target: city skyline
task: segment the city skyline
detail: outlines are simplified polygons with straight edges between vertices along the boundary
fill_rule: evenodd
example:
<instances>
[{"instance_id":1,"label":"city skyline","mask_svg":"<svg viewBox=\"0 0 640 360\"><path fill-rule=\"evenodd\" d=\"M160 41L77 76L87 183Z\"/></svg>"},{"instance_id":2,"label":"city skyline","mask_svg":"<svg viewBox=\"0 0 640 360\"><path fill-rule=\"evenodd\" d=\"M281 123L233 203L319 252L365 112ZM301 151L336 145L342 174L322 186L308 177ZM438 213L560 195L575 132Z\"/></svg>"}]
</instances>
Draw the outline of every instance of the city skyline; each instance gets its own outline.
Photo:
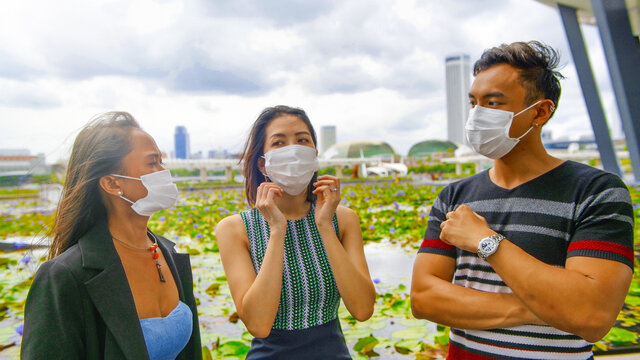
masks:
<instances>
[{"instance_id":1,"label":"city skyline","mask_svg":"<svg viewBox=\"0 0 640 360\"><path fill-rule=\"evenodd\" d=\"M591 128L558 11L532 0L495 0L446 2L320 1L307 4L289 0L266 5L258 1L225 3L137 0L105 0L97 4L71 0L61 5L40 0L0 3L0 13L5 15L0 23L0 115L0 144L6 148L22 148L26 142L33 153L45 153L48 164L67 157L77 132L97 113L113 110L129 111L168 155L174 147L173 131L176 125L185 125L191 134L191 152L225 149L232 154L241 150L254 120L265 107L282 104L304 108L317 131L324 125L337 125L341 141L375 140L389 142L399 154L406 154L410 145L428 139L447 139L445 59L448 54L467 53L472 64L486 48L508 42L538 39L558 49L562 55L563 93L555 117L546 125L555 137L591 135ZM593 26L582 26L612 135L616 138L623 136L597 30Z\"/></svg>"}]
</instances>

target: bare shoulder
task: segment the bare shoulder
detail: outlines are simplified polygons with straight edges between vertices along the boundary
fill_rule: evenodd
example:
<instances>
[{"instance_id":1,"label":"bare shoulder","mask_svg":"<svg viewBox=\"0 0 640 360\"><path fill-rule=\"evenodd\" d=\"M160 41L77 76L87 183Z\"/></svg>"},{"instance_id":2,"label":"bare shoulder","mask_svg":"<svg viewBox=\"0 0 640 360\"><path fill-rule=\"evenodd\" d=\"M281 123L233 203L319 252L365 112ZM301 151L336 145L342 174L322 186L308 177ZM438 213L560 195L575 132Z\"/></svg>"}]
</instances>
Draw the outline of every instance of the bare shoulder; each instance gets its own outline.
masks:
<instances>
[{"instance_id":1,"label":"bare shoulder","mask_svg":"<svg viewBox=\"0 0 640 360\"><path fill-rule=\"evenodd\" d=\"M338 222L339 234L340 240L343 241L348 238L352 237L359 238L361 242L362 237L360 227L360 222L357 213L353 210L344 206L339 205L336 210ZM349 234L351 234L354 236L345 236Z\"/></svg>"},{"instance_id":2,"label":"bare shoulder","mask_svg":"<svg viewBox=\"0 0 640 360\"><path fill-rule=\"evenodd\" d=\"M348 222L346 223L353 222L353 221L358 222L359 220L357 213L353 210L347 207L340 205L339 205L336 210L337 215L339 223L343 223Z\"/></svg>"},{"instance_id":3,"label":"bare shoulder","mask_svg":"<svg viewBox=\"0 0 640 360\"><path fill-rule=\"evenodd\" d=\"M237 243L238 238L239 239L247 241L247 236L243 220L239 214L234 214L223 219L217 224L215 232L217 240L220 245L224 244Z\"/></svg>"}]
</instances>

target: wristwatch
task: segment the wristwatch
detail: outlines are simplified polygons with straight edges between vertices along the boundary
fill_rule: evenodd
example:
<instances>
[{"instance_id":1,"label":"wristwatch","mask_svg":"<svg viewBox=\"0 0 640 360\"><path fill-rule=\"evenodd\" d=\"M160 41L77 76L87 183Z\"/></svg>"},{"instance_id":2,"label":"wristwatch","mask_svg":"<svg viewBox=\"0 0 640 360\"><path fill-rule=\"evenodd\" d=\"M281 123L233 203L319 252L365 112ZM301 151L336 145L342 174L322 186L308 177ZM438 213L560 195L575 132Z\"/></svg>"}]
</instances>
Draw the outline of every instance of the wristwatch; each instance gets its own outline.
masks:
<instances>
[{"instance_id":1,"label":"wristwatch","mask_svg":"<svg viewBox=\"0 0 640 360\"><path fill-rule=\"evenodd\" d=\"M481 258L485 259L496 252L500 243L505 237L500 234L495 234L488 237L481 239L478 245L477 255Z\"/></svg>"}]
</instances>

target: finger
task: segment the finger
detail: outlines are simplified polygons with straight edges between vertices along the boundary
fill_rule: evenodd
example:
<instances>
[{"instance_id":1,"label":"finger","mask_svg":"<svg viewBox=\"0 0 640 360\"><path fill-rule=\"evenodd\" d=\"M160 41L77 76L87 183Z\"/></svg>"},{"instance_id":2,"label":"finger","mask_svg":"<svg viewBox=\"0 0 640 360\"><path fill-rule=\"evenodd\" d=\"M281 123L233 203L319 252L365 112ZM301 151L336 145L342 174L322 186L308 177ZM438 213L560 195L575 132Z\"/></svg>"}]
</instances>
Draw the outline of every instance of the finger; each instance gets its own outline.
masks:
<instances>
[{"instance_id":1,"label":"finger","mask_svg":"<svg viewBox=\"0 0 640 360\"><path fill-rule=\"evenodd\" d=\"M443 221L440 223L440 226L441 230L444 229L446 221L447 220Z\"/></svg>"},{"instance_id":2,"label":"finger","mask_svg":"<svg viewBox=\"0 0 640 360\"><path fill-rule=\"evenodd\" d=\"M447 220L450 219L453 214L453 212L447 212L445 216L445 217Z\"/></svg>"},{"instance_id":3,"label":"finger","mask_svg":"<svg viewBox=\"0 0 640 360\"><path fill-rule=\"evenodd\" d=\"M324 182L318 182L314 183L314 187L316 187L316 189L321 189L321 191L325 191L323 190L326 189L335 194L339 196L340 189L339 185L335 184L335 182L326 182L322 181Z\"/></svg>"},{"instance_id":4,"label":"finger","mask_svg":"<svg viewBox=\"0 0 640 360\"><path fill-rule=\"evenodd\" d=\"M441 240L446 243L450 245L450 244L447 240L447 236L445 232L446 231L441 231L440 236L440 240Z\"/></svg>"},{"instance_id":5,"label":"finger","mask_svg":"<svg viewBox=\"0 0 640 360\"><path fill-rule=\"evenodd\" d=\"M340 180L335 176L331 175L327 174L326 174L318 177L318 180L334 180L332 181Z\"/></svg>"},{"instance_id":6,"label":"finger","mask_svg":"<svg viewBox=\"0 0 640 360\"><path fill-rule=\"evenodd\" d=\"M316 187L325 185L328 186L335 188L335 187L339 187L339 184L336 183L336 181L330 180L321 180L317 181L312 185L316 186Z\"/></svg>"}]
</instances>

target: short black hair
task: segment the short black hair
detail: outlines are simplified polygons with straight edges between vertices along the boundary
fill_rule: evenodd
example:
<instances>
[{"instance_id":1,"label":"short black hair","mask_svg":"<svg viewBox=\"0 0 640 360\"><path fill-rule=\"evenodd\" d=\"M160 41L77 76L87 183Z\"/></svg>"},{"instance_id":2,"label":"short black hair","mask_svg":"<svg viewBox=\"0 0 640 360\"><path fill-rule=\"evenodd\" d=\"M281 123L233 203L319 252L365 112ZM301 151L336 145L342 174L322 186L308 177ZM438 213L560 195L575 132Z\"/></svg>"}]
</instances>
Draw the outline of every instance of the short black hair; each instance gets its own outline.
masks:
<instances>
[{"instance_id":1,"label":"short black hair","mask_svg":"<svg viewBox=\"0 0 640 360\"><path fill-rule=\"evenodd\" d=\"M499 64L508 64L520 70L519 79L526 91L525 105L530 105L538 98L550 99L554 104L554 113L557 108L561 90L560 80L565 77L556 69L559 65L559 53L552 48L538 41L531 41L527 42L516 42L509 44L504 44L484 51L479 60L474 63L473 74L475 76L482 71Z\"/></svg>"}]
</instances>

